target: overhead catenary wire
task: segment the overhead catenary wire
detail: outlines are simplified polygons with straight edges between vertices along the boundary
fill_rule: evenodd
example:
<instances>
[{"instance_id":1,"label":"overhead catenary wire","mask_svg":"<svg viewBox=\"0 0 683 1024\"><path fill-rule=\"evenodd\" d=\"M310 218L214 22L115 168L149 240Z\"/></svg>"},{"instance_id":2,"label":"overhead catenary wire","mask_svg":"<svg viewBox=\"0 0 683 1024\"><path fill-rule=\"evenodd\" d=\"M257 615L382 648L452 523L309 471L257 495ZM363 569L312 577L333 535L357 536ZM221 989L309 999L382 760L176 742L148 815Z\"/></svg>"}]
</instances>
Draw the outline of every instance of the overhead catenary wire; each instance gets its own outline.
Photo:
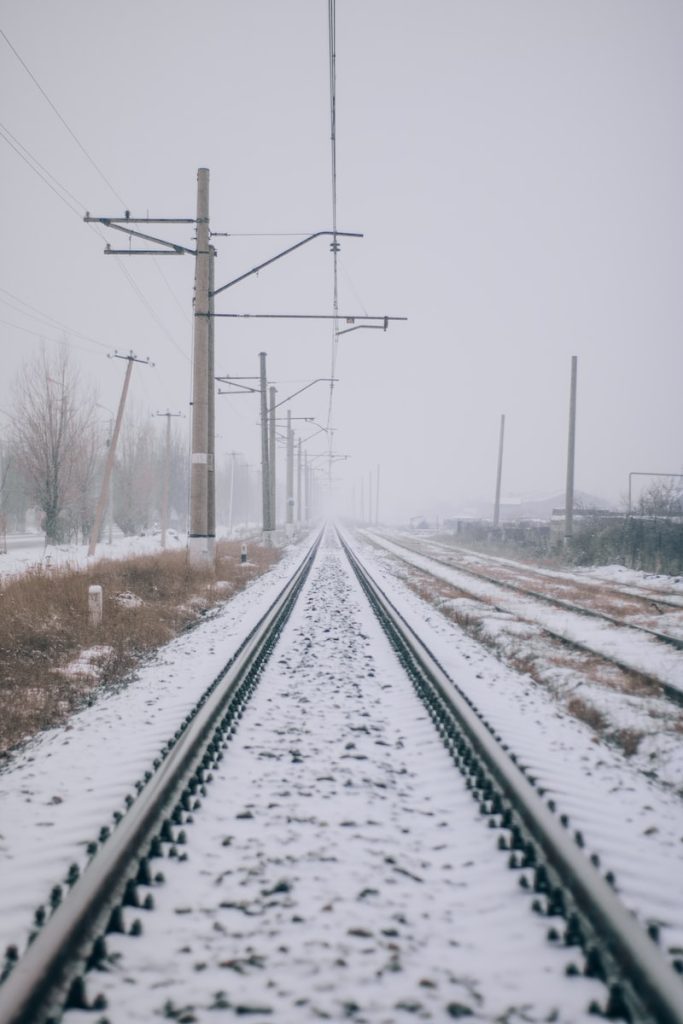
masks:
<instances>
[{"instance_id":1,"label":"overhead catenary wire","mask_svg":"<svg viewBox=\"0 0 683 1024\"><path fill-rule=\"evenodd\" d=\"M331 431L338 345L338 268L337 215L337 166L336 143L336 0L328 0L328 38L329 60L330 122L332 223L333 233L332 251L333 261L333 311L330 370L330 380L327 422L327 430ZM333 434L329 433L330 459L329 468L331 473L331 461Z\"/></svg>"},{"instance_id":2,"label":"overhead catenary wire","mask_svg":"<svg viewBox=\"0 0 683 1024\"><path fill-rule=\"evenodd\" d=\"M0 133L4 139L65 205L82 220L87 207L64 186L58 180L8 129L0 124ZM88 161L117 200L126 209L126 203L85 147L4 31L0 27L0 33L9 48L57 117ZM130 273L117 258L121 270L128 283L143 304L158 327L185 360L189 360L189 355L176 341L152 305ZM96 225L88 225L106 244L106 238ZM76 208L69 199L78 205L80 209ZM168 289L172 290L164 276Z\"/></svg>"},{"instance_id":3,"label":"overhead catenary wire","mask_svg":"<svg viewBox=\"0 0 683 1024\"><path fill-rule=\"evenodd\" d=\"M0 124L0 135L4 140L30 168L72 212L81 218L84 207L80 210L64 196L69 196L74 202L78 202L68 189L57 180L4 125Z\"/></svg>"},{"instance_id":4,"label":"overhead catenary wire","mask_svg":"<svg viewBox=\"0 0 683 1024\"><path fill-rule=\"evenodd\" d=\"M163 322L154 308L142 290L134 279L124 262L118 255L114 257L121 271L140 300L147 310L154 321L165 336L182 356L189 362L189 356L181 347Z\"/></svg>"},{"instance_id":5,"label":"overhead catenary wire","mask_svg":"<svg viewBox=\"0 0 683 1024\"><path fill-rule=\"evenodd\" d=\"M4 125L0 124L0 135L17 154L64 204L81 220L86 207L41 163L33 155ZM128 270L117 258L120 267L127 281L145 307L156 324L185 360L189 360L189 356L176 341ZM106 237L96 225L88 224L89 228L94 231L101 240L106 243ZM72 204L59 190L60 189L73 200ZM165 276L164 280L171 293L172 291ZM80 210L76 207L73 203L79 204Z\"/></svg>"},{"instance_id":6,"label":"overhead catenary wire","mask_svg":"<svg viewBox=\"0 0 683 1024\"><path fill-rule=\"evenodd\" d=\"M88 152L47 93L31 70L2 29L0 29L0 33L10 49L38 89L53 111L99 176L105 183L116 198L125 207L125 202Z\"/></svg>"}]
</instances>

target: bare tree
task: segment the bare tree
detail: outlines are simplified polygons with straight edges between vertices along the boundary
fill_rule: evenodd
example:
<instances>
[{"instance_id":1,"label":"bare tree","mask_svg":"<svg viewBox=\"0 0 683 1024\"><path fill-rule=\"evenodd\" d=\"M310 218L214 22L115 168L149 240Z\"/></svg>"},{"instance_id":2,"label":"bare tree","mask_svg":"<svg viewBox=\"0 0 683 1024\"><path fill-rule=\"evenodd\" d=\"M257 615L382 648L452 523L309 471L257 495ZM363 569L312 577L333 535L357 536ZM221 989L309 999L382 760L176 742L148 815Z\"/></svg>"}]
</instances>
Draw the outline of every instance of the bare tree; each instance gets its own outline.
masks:
<instances>
[{"instance_id":1,"label":"bare tree","mask_svg":"<svg viewBox=\"0 0 683 1024\"><path fill-rule=\"evenodd\" d=\"M679 517L683 515L683 487L680 481L672 477L665 480L652 482L643 492L639 500L636 511L640 516L669 517Z\"/></svg>"},{"instance_id":2,"label":"bare tree","mask_svg":"<svg viewBox=\"0 0 683 1024\"><path fill-rule=\"evenodd\" d=\"M11 464L10 459L6 453L6 447L0 439L0 553L7 553L6 538L7 525L6 508L6 486L9 469Z\"/></svg>"},{"instance_id":3,"label":"bare tree","mask_svg":"<svg viewBox=\"0 0 683 1024\"><path fill-rule=\"evenodd\" d=\"M148 530L153 523L161 477L161 465L155 449L155 434L151 419L133 408L124 425L119 444L114 476L114 519L125 535L133 535Z\"/></svg>"},{"instance_id":4,"label":"bare tree","mask_svg":"<svg viewBox=\"0 0 683 1024\"><path fill-rule=\"evenodd\" d=\"M12 436L12 446L15 458L25 477L32 498L44 514L44 525L47 543L60 542L76 531L88 504L87 494L92 488L95 463L96 423L94 414L95 394L83 388L66 348L62 346L56 355L48 356L44 351L24 365L16 380Z\"/></svg>"}]
</instances>

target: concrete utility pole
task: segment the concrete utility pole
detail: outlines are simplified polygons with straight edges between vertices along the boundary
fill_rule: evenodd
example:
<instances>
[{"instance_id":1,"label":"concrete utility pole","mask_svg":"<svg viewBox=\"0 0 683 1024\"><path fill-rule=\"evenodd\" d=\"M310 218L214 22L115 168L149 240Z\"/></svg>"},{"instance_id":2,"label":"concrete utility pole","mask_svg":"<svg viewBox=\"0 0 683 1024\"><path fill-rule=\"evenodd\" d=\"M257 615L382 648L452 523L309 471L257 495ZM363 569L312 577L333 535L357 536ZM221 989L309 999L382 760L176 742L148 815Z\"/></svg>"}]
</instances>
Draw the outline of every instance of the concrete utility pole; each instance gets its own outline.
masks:
<instances>
[{"instance_id":1,"label":"concrete utility pole","mask_svg":"<svg viewBox=\"0 0 683 1024\"><path fill-rule=\"evenodd\" d=\"M213 355L210 350L212 338L210 307L211 251L209 237L209 170L201 167L198 171L197 204L193 352L192 451L191 457L189 559L191 565L199 566L213 563L215 556L215 508L210 515L209 506L214 490L213 441L210 437L213 418L209 396L213 391Z\"/></svg>"},{"instance_id":2,"label":"concrete utility pole","mask_svg":"<svg viewBox=\"0 0 683 1024\"><path fill-rule=\"evenodd\" d=\"M380 482L380 467L381 466L377 465L376 474L376 490L375 513L375 525L378 526L379 524L379 504Z\"/></svg>"},{"instance_id":3,"label":"concrete utility pole","mask_svg":"<svg viewBox=\"0 0 683 1024\"><path fill-rule=\"evenodd\" d=\"M162 549L166 549L166 537L169 521L169 505L171 458L171 418L182 417L182 413L172 413L168 410L164 413L156 412L156 417L166 417L166 436L165 459L163 487L161 517L161 543Z\"/></svg>"},{"instance_id":4,"label":"concrete utility pole","mask_svg":"<svg viewBox=\"0 0 683 1024\"><path fill-rule=\"evenodd\" d=\"M288 537L291 537L293 530L294 514L294 436L291 424L291 411L287 410L287 446L286 451L287 455L286 468L286 530Z\"/></svg>"},{"instance_id":5,"label":"concrete utility pole","mask_svg":"<svg viewBox=\"0 0 683 1024\"><path fill-rule=\"evenodd\" d=\"M565 507L565 529L564 533L565 539L570 539L573 535L574 485L575 455L576 402L577 380L577 357L572 355L571 370L569 423L567 473Z\"/></svg>"},{"instance_id":6,"label":"concrete utility pole","mask_svg":"<svg viewBox=\"0 0 683 1024\"><path fill-rule=\"evenodd\" d=\"M498 528L500 521L500 509L501 489L504 439L505 423L505 415L502 413L500 423L499 444L496 483L493 523L494 528Z\"/></svg>"},{"instance_id":7,"label":"concrete utility pole","mask_svg":"<svg viewBox=\"0 0 683 1024\"><path fill-rule=\"evenodd\" d=\"M216 509L216 467L215 444L215 321L213 316L214 308L213 290L214 286L214 267L216 250L210 245L209 264L209 334L208 357L207 395L208 417L208 449L207 511L208 536L213 539L211 543L211 563L215 561Z\"/></svg>"},{"instance_id":8,"label":"concrete utility pole","mask_svg":"<svg viewBox=\"0 0 683 1024\"><path fill-rule=\"evenodd\" d=\"M363 525L365 521L365 508L364 485L364 479L365 478L361 477L360 486L360 521Z\"/></svg>"},{"instance_id":9,"label":"concrete utility pole","mask_svg":"<svg viewBox=\"0 0 683 1024\"><path fill-rule=\"evenodd\" d=\"M277 523L276 508L276 401L277 389L271 385L269 389L270 402L269 411L269 460L270 482L269 488L270 492L270 515L271 529L275 532Z\"/></svg>"},{"instance_id":10,"label":"concrete utility pole","mask_svg":"<svg viewBox=\"0 0 683 1024\"><path fill-rule=\"evenodd\" d=\"M297 487L296 510L296 518L297 524L300 524L302 519L302 439L299 437L297 448Z\"/></svg>"},{"instance_id":11,"label":"concrete utility pole","mask_svg":"<svg viewBox=\"0 0 683 1024\"><path fill-rule=\"evenodd\" d=\"M228 536L232 538L233 526L234 494L235 488L235 461L237 453L238 452L232 451L229 453L231 458L230 475L230 484L228 508Z\"/></svg>"},{"instance_id":12,"label":"concrete utility pole","mask_svg":"<svg viewBox=\"0 0 683 1024\"><path fill-rule=\"evenodd\" d=\"M153 365L147 360L138 359L132 352L126 357L114 352L114 358L125 359L128 364L126 368L125 376L112 437L106 460L101 490L96 509L95 518L91 533L88 551L88 557L92 557L95 553L101 529L109 492L111 476L115 458L115 454L123 416L124 409L134 362L143 363L147 365Z\"/></svg>"},{"instance_id":13,"label":"concrete utility pole","mask_svg":"<svg viewBox=\"0 0 683 1024\"><path fill-rule=\"evenodd\" d=\"M266 369L266 353L262 352L259 354L260 366L260 411L261 433L261 465L262 487L262 513L264 540L268 543L273 527L271 520L269 451L268 426L267 380Z\"/></svg>"},{"instance_id":14,"label":"concrete utility pole","mask_svg":"<svg viewBox=\"0 0 683 1024\"><path fill-rule=\"evenodd\" d=\"M195 285L193 347L192 448L190 486L190 527L188 541L188 556L191 564L213 564L215 556L215 487L213 341L211 266L215 252L210 245L209 216L209 170L201 167L197 174L197 218L169 218L131 217L128 210L123 217L93 217L87 212L84 218L85 223L96 222L152 244L155 248L139 248L115 249L108 243L104 254L116 256L151 255L191 255L195 257ZM196 250L191 248L133 229L133 224L196 224Z\"/></svg>"},{"instance_id":15,"label":"concrete utility pole","mask_svg":"<svg viewBox=\"0 0 683 1024\"><path fill-rule=\"evenodd\" d=\"M304 478L304 521L307 525L310 520L310 500L311 496L310 491L310 470L308 453L305 453Z\"/></svg>"}]
</instances>

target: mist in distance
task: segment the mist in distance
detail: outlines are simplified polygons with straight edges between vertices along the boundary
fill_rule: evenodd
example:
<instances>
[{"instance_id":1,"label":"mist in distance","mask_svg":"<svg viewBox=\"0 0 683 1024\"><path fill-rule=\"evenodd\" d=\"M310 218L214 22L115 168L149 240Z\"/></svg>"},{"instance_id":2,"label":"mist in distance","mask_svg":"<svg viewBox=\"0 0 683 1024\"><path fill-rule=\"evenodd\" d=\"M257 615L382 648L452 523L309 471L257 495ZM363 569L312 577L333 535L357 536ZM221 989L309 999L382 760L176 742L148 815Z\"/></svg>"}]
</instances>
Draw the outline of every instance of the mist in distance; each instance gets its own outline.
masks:
<instances>
[{"instance_id":1,"label":"mist in distance","mask_svg":"<svg viewBox=\"0 0 683 1024\"><path fill-rule=\"evenodd\" d=\"M444 516L493 501L500 415L507 416L502 496L562 493L565 478L571 356L578 356L576 489L617 504L626 495L630 471L682 472L683 176L683 10L672 0L576 0L499 2L344 0L337 7L338 228L365 236L341 241L339 309L342 315L407 316L384 331L359 330L339 337L332 412L334 467L335 504L346 512L380 465L382 517L398 519L437 512ZM1 28L85 149L86 156L3 38L0 82L5 138L2 142L1 410L11 412L13 379L26 357L65 338L85 378L97 381L101 405L115 410L125 366L106 353L134 351L157 365L133 372L130 405L144 415L168 409L190 413L193 262L191 256L103 256L105 242L126 249L126 236L84 225L82 216L195 217L197 167L210 168L211 227L217 234L217 287L313 232L331 228L327 4L303 0L193 4L172 0L95 5L85 0L4 0ZM329 320L225 319L216 321L216 374L256 377L260 351L267 351L269 376L282 399L314 378L331 376L333 328ZM216 298L216 312L331 314L333 260L323 237ZM217 457L236 450L253 467L260 462L257 396L220 396L216 400ZM327 424L330 384L318 383L291 402L292 415ZM192 225L155 225L148 232L192 248ZM311 457L328 450L325 433L307 442ZM15 150L40 161L44 181ZM299 437L314 433L302 420L294 424Z\"/></svg>"}]
</instances>

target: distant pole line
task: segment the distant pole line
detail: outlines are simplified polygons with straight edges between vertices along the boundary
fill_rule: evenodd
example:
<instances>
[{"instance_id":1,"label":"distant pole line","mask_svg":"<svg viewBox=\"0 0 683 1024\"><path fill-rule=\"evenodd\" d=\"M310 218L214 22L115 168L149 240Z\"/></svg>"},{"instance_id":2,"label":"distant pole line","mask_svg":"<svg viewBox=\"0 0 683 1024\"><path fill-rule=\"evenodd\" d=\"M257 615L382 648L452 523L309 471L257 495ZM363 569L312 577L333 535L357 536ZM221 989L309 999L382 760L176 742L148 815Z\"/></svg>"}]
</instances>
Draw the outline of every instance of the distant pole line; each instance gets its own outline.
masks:
<instances>
[{"instance_id":1,"label":"distant pole line","mask_svg":"<svg viewBox=\"0 0 683 1024\"><path fill-rule=\"evenodd\" d=\"M577 357L572 355L571 366L570 397L568 443L567 471L565 504L565 517L564 532L565 540L570 539L573 535L574 487L575 463L576 406L577 380Z\"/></svg>"},{"instance_id":2,"label":"distant pole line","mask_svg":"<svg viewBox=\"0 0 683 1024\"><path fill-rule=\"evenodd\" d=\"M498 528L500 521L501 482L502 478L503 454L505 426L505 414L501 414L500 424L498 454L495 497L494 506L493 524L494 528Z\"/></svg>"}]
</instances>

